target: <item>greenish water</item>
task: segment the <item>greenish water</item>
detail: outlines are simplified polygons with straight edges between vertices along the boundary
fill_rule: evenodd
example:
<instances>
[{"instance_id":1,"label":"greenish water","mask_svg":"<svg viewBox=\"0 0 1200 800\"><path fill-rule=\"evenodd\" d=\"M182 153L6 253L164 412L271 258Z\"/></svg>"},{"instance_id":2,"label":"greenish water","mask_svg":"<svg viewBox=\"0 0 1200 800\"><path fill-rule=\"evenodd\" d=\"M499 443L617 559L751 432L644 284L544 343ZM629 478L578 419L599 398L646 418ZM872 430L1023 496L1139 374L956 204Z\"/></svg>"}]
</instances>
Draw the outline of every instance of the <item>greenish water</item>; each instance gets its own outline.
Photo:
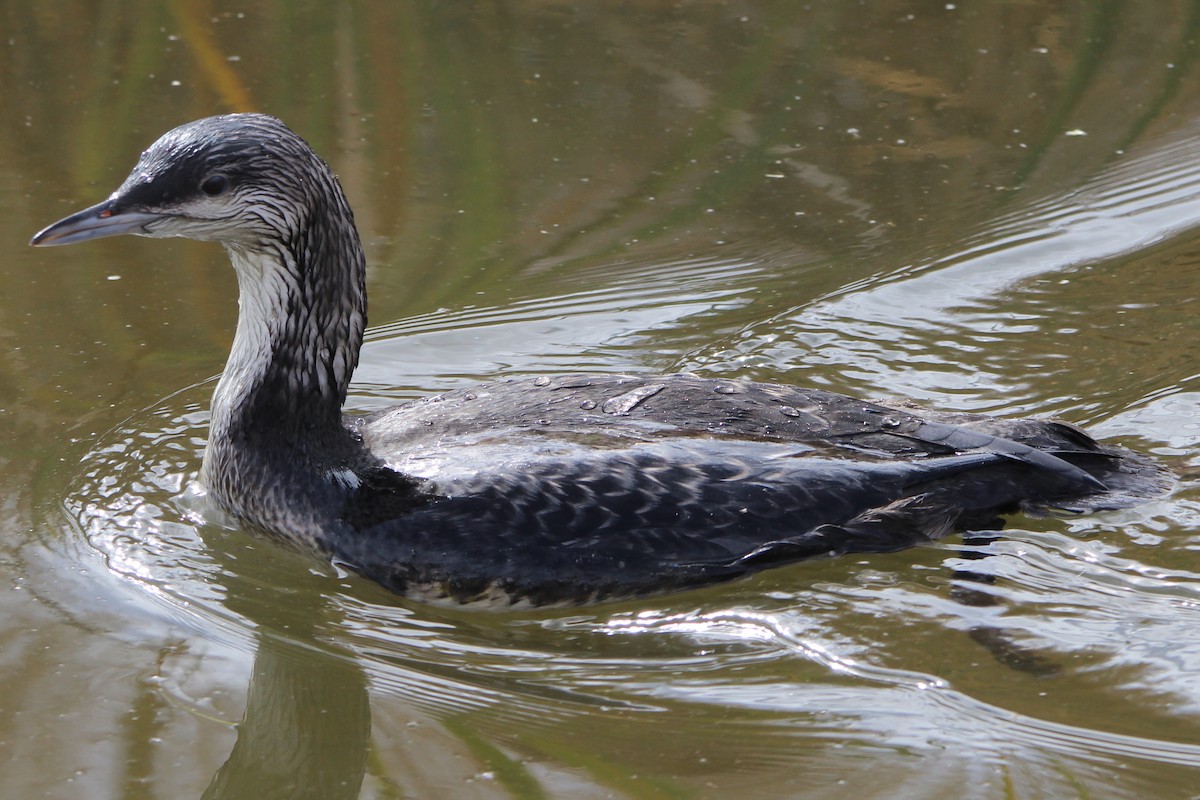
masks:
<instances>
[{"instance_id":1,"label":"greenish water","mask_svg":"<svg viewBox=\"0 0 1200 800\"><path fill-rule=\"evenodd\" d=\"M542 3L250 4L178 2L95 6L0 4L0 461L0 797L25 798L849 798L1193 798L1200 792L1200 498L1194 479L1200 428L1200 144L1199 3ZM233 334L235 283L218 247L124 239L44 252L24 245L39 227L110 193L151 140L179 122L234 109L279 114L335 166L355 208L370 260L371 332L350 404L363 410L506 373L675 370L811 384L867 396L904 395L938 407L1004 414L1055 414L1164 459L1185 477L1172 497L1129 511L1066 519L1015 519L999 540L954 539L902 553L801 564L702 592L566 611L488 613L410 603L271 543L199 520L186 497L203 446L208 398Z\"/></svg>"}]
</instances>

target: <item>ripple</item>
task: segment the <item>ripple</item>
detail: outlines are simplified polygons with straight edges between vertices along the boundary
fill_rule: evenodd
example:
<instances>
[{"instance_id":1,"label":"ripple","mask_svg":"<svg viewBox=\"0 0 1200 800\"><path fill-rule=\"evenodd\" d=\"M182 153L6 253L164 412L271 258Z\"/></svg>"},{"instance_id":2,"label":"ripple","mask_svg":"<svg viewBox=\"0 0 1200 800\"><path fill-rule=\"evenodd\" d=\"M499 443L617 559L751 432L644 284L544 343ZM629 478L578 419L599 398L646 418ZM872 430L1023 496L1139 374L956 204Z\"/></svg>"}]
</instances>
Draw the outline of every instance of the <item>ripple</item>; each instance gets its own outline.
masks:
<instances>
[{"instance_id":1,"label":"ripple","mask_svg":"<svg viewBox=\"0 0 1200 800\"><path fill-rule=\"evenodd\" d=\"M780 311L745 328L721 351L695 354L682 368L721 370L763 366L775 374L803 375L805 380L848 392L894 394L961 410L1059 413L1080 403L1072 395L1082 383L1074 362L1100 318L1102 333L1112 326L1108 316L1145 314L1149 318L1164 291L1131 276L1123 291L1081 295L1107 304L1140 299L1146 309L1089 306L1076 309L1081 287L1071 284L1090 269L1102 274L1130 268L1129 254L1147 251L1177 236L1190 251L1188 232L1200 222L1200 173L1194 136L1160 142L1121 160L1077 188L1018 207L921 262L881 271L870 277L845 283L813 302ZM1060 395L1045 392L1045 377L1060 372L1074 384ZM1128 335L1114 329L1108 339ZM1103 390L1107 382L1098 378L1094 385ZM1131 362L1146 354L1130 352Z\"/></svg>"},{"instance_id":2,"label":"ripple","mask_svg":"<svg viewBox=\"0 0 1200 800\"><path fill-rule=\"evenodd\" d=\"M725 757L782 769L851 764L864 753L921 754L953 771L1004 767L1028 786L1061 774L1061 786L1101 787L1113 763L1200 768L1200 749L1190 743L1200 716L1200 651L1189 643L1200 617L1200 543L1193 534L1200 504L1187 484L1176 497L1125 512L1068 520L1017 519L1007 537L983 544L951 542L896 554L798 564L726 586L633 603L563 611L483 613L409 603L327 565L226 525L191 490L204 445L211 382L187 388L105 434L82 462L64 504L83 542L151 616L201 650L206 642L253 654L269 642L329 657L359 669L376 697L401 699L442 718L462 720L516 751L558 752L549 729L579 718L597 741L627 747L629 721L650 743L674 741L678 732L721 728ZM852 293L734 327L726 319L753 307L761 262L731 259L665 265L657 280L644 281L648 266L631 267L630 282L566 293L554 299L426 315L373 331L362 378L353 388L351 408L368 409L503 371L642 369L656 357L648 343L668 329L683 337L699 319L735 329L719 351L697 351L687 366L712 367L759 357L791 369L838 360L849 383L923 386L923 395L969 407L1019 384L1000 360L949 379L950 369L988 351L986 339L1035 335L1046 324L1036 311L989 320L988 294L1004 283L985 281L941 308L941 327L919 316L946 298L926 297L917 271L897 282L862 282ZM1108 420L1106 434L1145 437L1178 454L1192 454L1187 392L1166 392ZM1047 403L1043 391L1028 386L1005 403ZM909 304L904 313L884 317L885 303ZM408 386L388 383L403 363ZM1031 247L1034 239L1014 237L1005 248ZM180 686L165 686L174 698L188 695Z\"/></svg>"},{"instance_id":3,"label":"ripple","mask_svg":"<svg viewBox=\"0 0 1200 800\"><path fill-rule=\"evenodd\" d=\"M266 636L357 665L377 696L399 698L440 717L468 719L502 739L519 730L522 738L578 718L636 721L641 735L652 735L658 719L706 720L732 731L728 754L768 768L797 764L796 739L824 748L849 746L936 758L968 752L982 763L1006 764L1020 780L1037 781L1056 769L1090 785L1114 764L1130 760L1191 768L1200 766L1200 747L1150 733L1161 721L1200 716L1200 694L1194 686L1200 651L1188 643L1200 619L1200 559L1172 567L1131 558L1124 524L1154 525L1154 514L1115 525L1111 537L1082 540L1061 533L1018 530L987 545L945 545L856 561L846 559L797 565L740 583L653 601L552 612L483 613L413 604L243 532L201 521L188 489L201 453L207 419L194 402L210 388L201 384L135 417L106 436L86 459L65 505L85 539L123 583L139 592L154 615L197 639L252 653ZM1073 679L1065 689L1117 714L1109 720L1044 703L1045 680L993 660L972 635L985 628L1012 648L1036 653ZM183 705L190 704L183 669L165 670L163 691ZM954 592L967 573L974 602L963 602ZM597 736L621 737L593 721ZM1119 714L1125 705L1139 707L1138 718Z\"/></svg>"}]
</instances>

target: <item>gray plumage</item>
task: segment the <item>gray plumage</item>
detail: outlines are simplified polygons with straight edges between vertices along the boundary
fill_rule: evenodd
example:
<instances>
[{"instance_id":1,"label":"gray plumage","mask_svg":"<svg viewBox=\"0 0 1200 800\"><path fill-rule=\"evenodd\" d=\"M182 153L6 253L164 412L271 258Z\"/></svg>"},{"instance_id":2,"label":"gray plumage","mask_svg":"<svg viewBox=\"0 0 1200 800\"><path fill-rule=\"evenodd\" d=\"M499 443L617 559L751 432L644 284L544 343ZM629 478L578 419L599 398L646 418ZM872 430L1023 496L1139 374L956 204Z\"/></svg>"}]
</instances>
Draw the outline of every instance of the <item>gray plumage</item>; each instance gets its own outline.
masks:
<instances>
[{"instance_id":1,"label":"gray plumage","mask_svg":"<svg viewBox=\"0 0 1200 800\"><path fill-rule=\"evenodd\" d=\"M332 171L300 138L272 116L241 114L203 119L170 131L146 151L125 183L107 200L44 229L33 244L63 244L123 233L221 241L239 277L240 313L231 356L213 397L211 434L200 478L218 504L246 523L297 545L317 550L398 592L471 601L577 602L698 585L817 555L895 549L969 527L996 527L997 515L1021 508L1084 511L1128 505L1166 490L1171 476L1152 460L1099 442L1063 422L942 414L902 406L874 404L819 390L687 376L578 375L497 381L362 417L343 418L341 409L359 353L366 319L365 262L351 210Z\"/></svg>"}]
</instances>

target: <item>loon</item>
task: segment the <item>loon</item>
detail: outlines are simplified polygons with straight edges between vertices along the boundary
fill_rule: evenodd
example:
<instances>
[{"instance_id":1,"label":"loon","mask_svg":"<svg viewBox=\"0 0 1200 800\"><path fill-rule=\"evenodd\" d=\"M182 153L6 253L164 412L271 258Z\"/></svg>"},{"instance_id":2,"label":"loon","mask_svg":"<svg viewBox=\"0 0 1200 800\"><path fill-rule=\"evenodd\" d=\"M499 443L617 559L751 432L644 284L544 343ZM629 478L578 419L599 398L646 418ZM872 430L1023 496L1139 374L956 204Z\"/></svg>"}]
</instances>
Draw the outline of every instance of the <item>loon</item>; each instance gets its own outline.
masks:
<instances>
[{"instance_id":1,"label":"loon","mask_svg":"<svg viewBox=\"0 0 1200 800\"><path fill-rule=\"evenodd\" d=\"M210 435L198 478L212 499L240 523L331 560L402 595L457 603L571 604L696 587L816 556L896 550L958 531L999 528L1005 512L1098 511L1129 506L1166 491L1170 474L1154 460L1096 440L1066 422L927 411L904 403L869 402L817 389L690 375L579 374L504 378L359 416L341 412L366 326L365 257L350 207L334 173L306 142L276 118L260 114L230 114L193 121L166 133L142 153L130 176L106 200L42 229L30 244L62 245L122 234L215 241L222 243L238 277L239 315L230 355L212 398Z\"/></svg>"}]
</instances>

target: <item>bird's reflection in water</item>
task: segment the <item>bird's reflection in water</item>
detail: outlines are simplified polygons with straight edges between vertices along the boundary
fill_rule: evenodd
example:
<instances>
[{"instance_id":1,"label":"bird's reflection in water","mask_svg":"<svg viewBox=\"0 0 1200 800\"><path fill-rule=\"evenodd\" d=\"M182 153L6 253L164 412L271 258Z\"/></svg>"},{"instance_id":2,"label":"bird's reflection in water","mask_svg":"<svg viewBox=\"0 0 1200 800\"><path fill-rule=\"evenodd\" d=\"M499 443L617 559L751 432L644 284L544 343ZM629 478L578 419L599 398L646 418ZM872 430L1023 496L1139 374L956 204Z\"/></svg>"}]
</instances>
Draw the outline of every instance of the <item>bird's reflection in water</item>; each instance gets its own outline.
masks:
<instances>
[{"instance_id":1,"label":"bird's reflection in water","mask_svg":"<svg viewBox=\"0 0 1200 800\"><path fill-rule=\"evenodd\" d=\"M983 568L992 554L986 549L989 544L1003 536L1002 530L978 531L964 536L962 549L959 555L963 560L977 562L972 569L954 569L950 598L964 606L985 607L1001 605L1002 601L985 589L996 582L996 576ZM1061 673L1061 666L1040 653L1014 640L1009 632L1000 626L980 624L970 628L968 632L971 639L981 646L999 663L1011 669L1037 677L1050 677Z\"/></svg>"},{"instance_id":2,"label":"bird's reflection in water","mask_svg":"<svg viewBox=\"0 0 1200 800\"><path fill-rule=\"evenodd\" d=\"M354 661L336 654L322 653L268 633L260 639L250 684L246 708L232 753L214 776L202 798L319 798L326 800L358 797L366 766L370 727L370 708L364 672Z\"/></svg>"},{"instance_id":3,"label":"bird's reflection in water","mask_svg":"<svg viewBox=\"0 0 1200 800\"><path fill-rule=\"evenodd\" d=\"M265 590L238 575L241 566L226 556L226 549L211 542L210 551L223 563L222 578L227 591L225 606L254 624L258 631L258 641L244 715L237 728L237 742L203 794L204 800L239 798L274 798L334 800L358 798L366 769L371 727L371 714L366 675L353 654L338 649L321 636L321 630L328 630L330 606L325 595L306 584L286 594Z\"/></svg>"}]
</instances>

